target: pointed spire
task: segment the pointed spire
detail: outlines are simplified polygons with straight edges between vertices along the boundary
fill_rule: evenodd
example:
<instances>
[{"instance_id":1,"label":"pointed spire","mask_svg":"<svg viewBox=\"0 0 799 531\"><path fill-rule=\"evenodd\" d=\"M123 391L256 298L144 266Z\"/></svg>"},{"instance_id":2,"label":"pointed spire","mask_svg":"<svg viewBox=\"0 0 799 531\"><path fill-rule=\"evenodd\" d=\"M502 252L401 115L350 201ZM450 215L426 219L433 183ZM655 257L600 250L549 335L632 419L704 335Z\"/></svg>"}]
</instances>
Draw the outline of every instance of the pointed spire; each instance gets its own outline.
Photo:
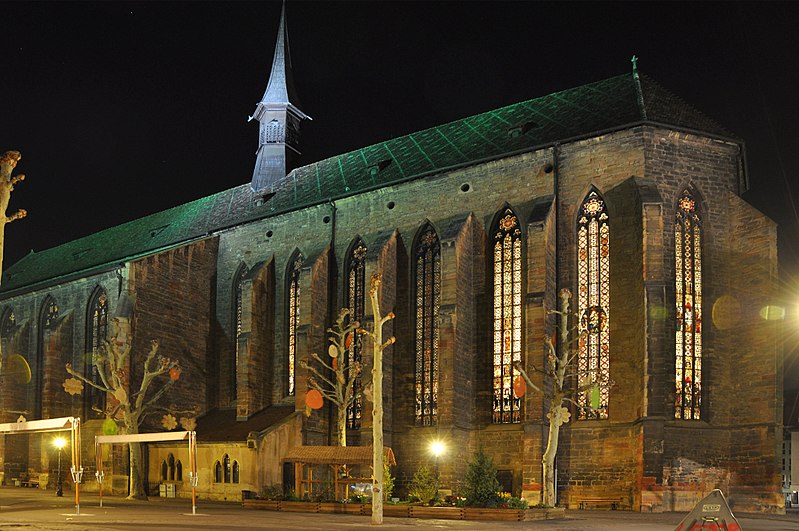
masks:
<instances>
[{"instance_id":1,"label":"pointed spire","mask_svg":"<svg viewBox=\"0 0 799 531\"><path fill-rule=\"evenodd\" d=\"M255 119L259 121L259 145L256 155L256 161L251 184L252 191L260 193L267 193L274 190L277 185L297 165L299 153L299 128L301 120L311 119L297 107L297 100L294 88L285 18L285 1L282 8L270 77L263 96L250 120Z\"/></svg>"},{"instance_id":2,"label":"pointed spire","mask_svg":"<svg viewBox=\"0 0 799 531\"><path fill-rule=\"evenodd\" d=\"M296 100L294 91L288 40L288 37L285 24L285 1L282 7L281 15L275 47L272 67L268 84L261 101L263 103L289 103Z\"/></svg>"}]
</instances>

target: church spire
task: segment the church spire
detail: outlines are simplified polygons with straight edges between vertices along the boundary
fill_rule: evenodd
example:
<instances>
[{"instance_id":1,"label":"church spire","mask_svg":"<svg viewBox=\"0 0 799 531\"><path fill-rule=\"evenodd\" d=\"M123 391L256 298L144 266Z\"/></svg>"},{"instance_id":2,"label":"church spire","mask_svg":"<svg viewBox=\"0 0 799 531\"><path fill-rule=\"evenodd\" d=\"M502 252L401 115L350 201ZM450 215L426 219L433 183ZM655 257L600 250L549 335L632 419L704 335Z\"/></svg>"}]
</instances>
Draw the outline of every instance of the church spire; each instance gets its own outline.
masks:
<instances>
[{"instance_id":1,"label":"church spire","mask_svg":"<svg viewBox=\"0 0 799 531\"><path fill-rule=\"evenodd\" d=\"M251 185L252 191L268 193L296 166L299 154L299 127L302 120L310 118L295 105L297 101L294 89L285 19L285 2L281 14L271 71L267 87L250 120L255 119L259 121L259 142Z\"/></svg>"}]
</instances>

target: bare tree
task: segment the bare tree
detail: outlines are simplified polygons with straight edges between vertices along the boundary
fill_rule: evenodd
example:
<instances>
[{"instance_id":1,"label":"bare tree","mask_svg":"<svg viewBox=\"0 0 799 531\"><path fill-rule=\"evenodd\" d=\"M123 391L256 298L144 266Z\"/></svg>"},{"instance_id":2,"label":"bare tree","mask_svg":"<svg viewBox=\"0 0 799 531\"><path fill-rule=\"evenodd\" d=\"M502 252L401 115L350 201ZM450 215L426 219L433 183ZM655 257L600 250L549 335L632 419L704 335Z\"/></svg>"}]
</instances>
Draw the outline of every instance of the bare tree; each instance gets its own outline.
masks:
<instances>
[{"instance_id":1,"label":"bare tree","mask_svg":"<svg viewBox=\"0 0 799 531\"><path fill-rule=\"evenodd\" d=\"M178 360L158 355L159 343L156 339L150 342L150 349L142 364L143 373L138 389L130 394L130 373L132 338L129 318L117 317L112 320L113 337L103 340L101 349L92 353L92 361L97 370L100 382L94 382L73 369L72 364L66 364L66 371L74 377L64 381L64 389L71 394L77 394L83 391L83 384L89 385L112 397L105 411L107 419L121 419L127 434L137 434L146 417L155 412L167 412L162 423L166 429L174 429L177 425L174 414L192 415L181 420L185 427L193 428L195 410L177 411L160 406L158 402L176 382L181 374ZM144 463L140 443L129 443L130 467L129 498L143 499L147 496L144 484Z\"/></svg>"},{"instance_id":2,"label":"bare tree","mask_svg":"<svg viewBox=\"0 0 799 531\"><path fill-rule=\"evenodd\" d=\"M308 381L308 385L337 407L337 437L339 446L346 446L347 410L355 401L354 383L363 370L360 361L350 360L347 354L353 341L358 341L360 322L351 319L351 311L345 308L340 311L333 327L328 329L330 345L328 351L330 360L329 364L314 352L310 357L325 369L321 369L305 360L300 361L301 367L308 370L313 374ZM310 414L310 407L307 406L306 412Z\"/></svg>"},{"instance_id":3,"label":"bare tree","mask_svg":"<svg viewBox=\"0 0 799 531\"><path fill-rule=\"evenodd\" d=\"M591 393L593 403L598 395L598 389L602 387L610 387L613 383L597 373L594 378L578 373L577 363L579 353L576 347L583 336L590 333L588 329L578 330L576 326L570 326L570 301L572 294L568 289L562 289L559 294L560 302L560 310L552 310L548 312L558 315L558 324L556 328L560 336L560 350L555 346L556 341L550 336L545 336L545 343L547 358L545 367L542 371L534 367L536 371L542 372L551 386L544 390L534 384L519 362L514 364L528 385L535 391L542 394L548 399L549 405L546 417L549 421L547 445L542 458L543 492L541 503L546 506L554 506L556 498L554 465L558 447L560 426L570 421L571 412L563 404L571 404L578 408L593 410L599 406L594 403L589 407L577 403L574 398L581 393ZM576 332L575 337L570 338L570 332ZM585 381L578 381L581 375ZM569 385L576 380L575 385Z\"/></svg>"},{"instance_id":4,"label":"bare tree","mask_svg":"<svg viewBox=\"0 0 799 531\"><path fill-rule=\"evenodd\" d=\"M372 513L371 524L378 525L383 523L384 460L383 427L383 370L382 365L383 351L397 341L393 336L384 342L382 328L389 321L395 318L395 314L390 312L384 316L381 314L378 293L382 281L380 274L376 274L371 277L371 285L369 293L374 316L374 331L370 332L365 330L361 332L371 338L373 347L373 359L372 380L365 394L370 398L373 404L373 474Z\"/></svg>"},{"instance_id":5,"label":"bare tree","mask_svg":"<svg viewBox=\"0 0 799 531\"><path fill-rule=\"evenodd\" d=\"M7 209L10 201L11 193L14 189L14 185L26 178L23 174L11 175L21 157L20 153L16 151L6 151L0 158L0 276L2 272L4 244L5 225L17 219L25 217L27 213L24 209L20 209L10 216L7 215Z\"/></svg>"}]
</instances>

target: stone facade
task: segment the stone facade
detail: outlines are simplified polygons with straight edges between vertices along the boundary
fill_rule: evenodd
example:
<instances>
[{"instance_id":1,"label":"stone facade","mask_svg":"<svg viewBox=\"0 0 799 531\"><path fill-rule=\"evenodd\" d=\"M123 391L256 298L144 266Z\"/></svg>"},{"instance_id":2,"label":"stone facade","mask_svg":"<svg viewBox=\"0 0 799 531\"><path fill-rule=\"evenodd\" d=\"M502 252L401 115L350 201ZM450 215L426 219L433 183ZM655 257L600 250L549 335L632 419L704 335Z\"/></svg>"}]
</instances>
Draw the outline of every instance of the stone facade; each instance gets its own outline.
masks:
<instances>
[{"instance_id":1,"label":"stone facade","mask_svg":"<svg viewBox=\"0 0 799 531\"><path fill-rule=\"evenodd\" d=\"M610 219L610 377L609 418L601 420L573 420L563 427L557 466L560 504L576 507L582 498L616 498L634 510L688 510L712 488L721 488L738 510L781 511L780 476L782 392L778 326L759 315L773 298L777 277L776 226L739 197L745 186L742 144L734 139L646 122L549 144L356 190L322 201L218 227L202 236L117 261L89 274L8 289L2 296L2 309L15 312L13 333L3 337L4 357L11 350L30 360L34 376L42 374L42 416L84 415L82 402L63 393L64 361L78 363L86 351L87 304L97 285L106 289L112 314L123 293L135 302L133 374L150 338L158 337L164 354L181 359L184 374L166 401L181 407L196 406L201 414L233 407L240 423L269 408L287 405L304 412L308 373L295 363L296 393L288 395L288 278L299 257L299 312L295 338L296 360L327 351L326 329L345 302L346 254L358 236L366 246L366 279L380 272L382 308L397 314L388 331L398 341L384 353L385 442L395 450L399 490L420 465L437 465L444 487L457 491L472 452L481 446L491 456L509 490L536 503L541 491L541 461L547 434L544 397L531 392L522 398L521 423L492 424L493 274L492 229L499 213L510 206L520 222L522 239L522 353L527 369L544 366L543 336L553 333L556 292L567 287L577 293L576 223L581 202L592 189L604 199ZM703 211L704 378L702 420L675 420L675 285L674 218L679 195L690 188ZM415 338L413 246L418 231L430 222L441 244L437 423L418 427L415 418ZM256 454L242 444L201 439L200 474L211 474L217 454L237 456L244 490L256 490L281 481L280 461L293 438L267 436L276 426L263 426ZM45 471L50 464L40 445L16 443L6 436L4 463L6 478L25 468ZM335 443L334 409L326 406L298 419L301 443L323 445ZM5 381L0 389L3 411L34 411L34 386L21 393ZM366 445L371 443L371 403L364 401L362 427L349 433L349 444ZM180 450L160 444L150 452L150 482L169 453ZM43 306L50 296L59 305L57 322L41 331ZM208 496L231 497L234 491L201 478ZM431 440L445 440L448 452L435 460L428 451ZM366 376L371 368L371 348L362 349ZM87 420L88 434L99 429L99 420ZM208 218L224 219L225 213L209 209ZM363 324L373 325L368 302ZM239 201L263 201L250 192Z\"/></svg>"}]
</instances>

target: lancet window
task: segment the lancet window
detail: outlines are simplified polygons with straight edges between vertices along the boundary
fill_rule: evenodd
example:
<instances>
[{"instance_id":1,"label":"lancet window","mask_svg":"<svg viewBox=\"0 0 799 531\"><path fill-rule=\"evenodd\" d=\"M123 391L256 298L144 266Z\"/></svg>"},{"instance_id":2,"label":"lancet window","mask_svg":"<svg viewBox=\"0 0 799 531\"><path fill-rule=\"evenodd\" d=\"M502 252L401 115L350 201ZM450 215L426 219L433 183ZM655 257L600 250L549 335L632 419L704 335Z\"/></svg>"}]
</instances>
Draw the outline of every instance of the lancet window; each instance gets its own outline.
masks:
<instances>
[{"instance_id":1,"label":"lancet window","mask_svg":"<svg viewBox=\"0 0 799 531\"><path fill-rule=\"evenodd\" d=\"M108 331L108 298L104 288L98 287L95 291L89 303L87 315L88 328L86 338L86 358L84 364L84 376L90 381L98 385L103 386L99 372L94 360L96 355L102 352ZM97 418L98 412L105 410L105 393L92 386L86 386L85 418Z\"/></svg>"},{"instance_id":2,"label":"lancet window","mask_svg":"<svg viewBox=\"0 0 799 531\"><path fill-rule=\"evenodd\" d=\"M287 375L287 389L288 395L293 396L295 393L295 367L297 352L297 333L299 325L300 311L300 275L304 259L301 253L297 253L289 263L288 280L288 330Z\"/></svg>"},{"instance_id":3,"label":"lancet window","mask_svg":"<svg viewBox=\"0 0 799 531\"><path fill-rule=\"evenodd\" d=\"M682 419L699 420L701 416L702 392L702 288L701 217L696 200L688 189L681 194L677 207L675 223L675 281L676 303L676 322L675 405L675 418Z\"/></svg>"},{"instance_id":4,"label":"lancet window","mask_svg":"<svg viewBox=\"0 0 799 531\"><path fill-rule=\"evenodd\" d=\"M417 425L423 426L432 425L437 422L437 404L439 381L438 359L439 353L439 337L438 318L441 296L441 264L440 243L437 235L431 224L426 224L421 230L415 244L413 254L415 263L415 420Z\"/></svg>"},{"instance_id":5,"label":"lancet window","mask_svg":"<svg viewBox=\"0 0 799 531\"><path fill-rule=\"evenodd\" d=\"M229 378L229 384L231 400L237 400L237 376L240 357L244 354L241 351L240 339L243 329L243 295L243 284L248 272L247 264L241 264L234 278L233 286L234 300L233 311L234 335L235 339L234 350L234 355L231 360L228 368Z\"/></svg>"},{"instance_id":6,"label":"lancet window","mask_svg":"<svg viewBox=\"0 0 799 531\"><path fill-rule=\"evenodd\" d=\"M493 404L492 419L493 423L517 423L521 421L521 399L514 393L513 384L519 374L512 364L521 361L522 297L522 241L520 223L518 218L511 208L507 207L500 213L492 231L493 249L493 326Z\"/></svg>"},{"instance_id":7,"label":"lancet window","mask_svg":"<svg viewBox=\"0 0 799 531\"><path fill-rule=\"evenodd\" d=\"M367 249L362 239L357 238L351 246L346 263L346 305L350 310L352 319L362 322L364 315L365 270ZM347 428L352 429L359 429L361 425L362 405L361 388L362 384L360 375L353 383L355 398L354 402L347 410ZM361 341L353 341L348 350L348 364L351 368L356 362L362 363Z\"/></svg>"},{"instance_id":8,"label":"lancet window","mask_svg":"<svg viewBox=\"0 0 799 531\"><path fill-rule=\"evenodd\" d=\"M55 327L59 314L59 308L53 297L47 296L40 310L38 328L38 335L36 365L33 371L35 384L33 387L33 418L37 419L41 418L42 412L43 379L45 359L46 343L49 338L50 331Z\"/></svg>"},{"instance_id":9,"label":"lancet window","mask_svg":"<svg viewBox=\"0 0 799 531\"><path fill-rule=\"evenodd\" d=\"M578 419L608 419L609 385L609 289L610 267L609 240L609 218L605 202L596 190L591 190L580 206L577 224L577 267L578 285L577 308L581 335L578 354L578 385L581 390L577 393Z\"/></svg>"}]
</instances>

